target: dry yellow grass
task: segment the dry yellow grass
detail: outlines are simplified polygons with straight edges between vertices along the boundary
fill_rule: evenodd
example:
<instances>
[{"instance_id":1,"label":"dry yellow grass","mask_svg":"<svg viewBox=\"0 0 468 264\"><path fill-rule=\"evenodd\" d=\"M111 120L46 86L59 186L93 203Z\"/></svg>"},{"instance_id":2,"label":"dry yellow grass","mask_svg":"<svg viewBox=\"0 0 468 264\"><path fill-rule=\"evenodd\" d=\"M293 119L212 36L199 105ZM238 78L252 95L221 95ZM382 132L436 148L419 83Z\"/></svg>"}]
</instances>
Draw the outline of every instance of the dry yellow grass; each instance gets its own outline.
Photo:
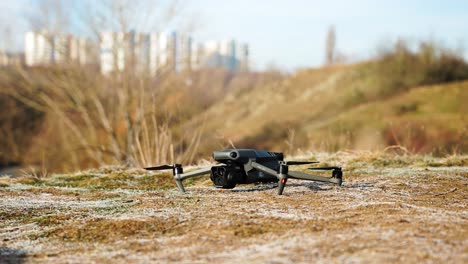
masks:
<instances>
[{"instance_id":1,"label":"dry yellow grass","mask_svg":"<svg viewBox=\"0 0 468 264\"><path fill-rule=\"evenodd\" d=\"M337 154L311 153L302 158L319 159L327 164L343 164L345 181L342 187L312 182L289 180L283 196L277 196L275 184L239 186L232 190L221 191L207 185L206 178L197 179L187 186L187 194L179 194L167 174L149 175L140 170L106 169L83 172L72 175L59 175L40 180L2 178L0 208L0 262L17 261L30 263L97 262L162 262L199 263L214 262L243 263L380 262L420 263L430 262L466 263L468 259L468 215L467 210L468 156L456 156L437 158L425 156L401 156L382 153L342 152ZM148 183L139 178L153 178L155 184L162 184L162 189ZM120 181L122 188L115 186Z\"/></svg>"}]
</instances>

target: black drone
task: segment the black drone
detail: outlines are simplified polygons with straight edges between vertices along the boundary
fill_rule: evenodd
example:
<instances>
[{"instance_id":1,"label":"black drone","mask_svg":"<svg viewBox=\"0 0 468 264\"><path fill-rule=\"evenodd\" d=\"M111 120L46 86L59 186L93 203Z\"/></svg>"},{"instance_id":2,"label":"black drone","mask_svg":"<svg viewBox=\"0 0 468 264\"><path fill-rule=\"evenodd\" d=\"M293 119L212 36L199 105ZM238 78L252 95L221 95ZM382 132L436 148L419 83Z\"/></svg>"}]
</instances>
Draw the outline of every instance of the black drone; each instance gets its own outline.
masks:
<instances>
[{"instance_id":1,"label":"black drone","mask_svg":"<svg viewBox=\"0 0 468 264\"><path fill-rule=\"evenodd\" d=\"M308 169L313 170L332 170L332 177L328 177L318 176L300 172L290 171L288 166L318 163L317 161L284 161L284 157L283 153L251 149L225 149L227 150L214 151L213 156L214 160L222 164L212 166L183 174L183 169L181 164L165 165L144 168L147 170L163 170L172 169L175 181L180 191L185 192L182 182L185 179L206 174L210 174L210 178L216 188L231 189L238 184L247 184L260 182L264 183L269 182L278 182L278 194L282 195L286 183L288 178L316 181L332 183L340 186L342 183L342 171L340 167L313 167Z\"/></svg>"}]
</instances>

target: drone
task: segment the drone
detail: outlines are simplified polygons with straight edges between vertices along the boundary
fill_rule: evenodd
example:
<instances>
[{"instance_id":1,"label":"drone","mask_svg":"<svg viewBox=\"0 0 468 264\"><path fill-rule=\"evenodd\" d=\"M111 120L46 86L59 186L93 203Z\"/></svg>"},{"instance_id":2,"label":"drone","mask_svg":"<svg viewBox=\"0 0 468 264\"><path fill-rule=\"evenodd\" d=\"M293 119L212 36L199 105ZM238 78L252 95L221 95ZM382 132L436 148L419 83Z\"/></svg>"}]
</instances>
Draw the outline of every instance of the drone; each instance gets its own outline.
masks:
<instances>
[{"instance_id":1,"label":"drone","mask_svg":"<svg viewBox=\"0 0 468 264\"><path fill-rule=\"evenodd\" d=\"M332 170L332 177L327 177L319 176L301 172L289 171L289 166L320 163L317 161L284 161L284 155L280 152L271 152L263 150L249 149L226 149L213 152L213 159L220 164L186 173L184 174L182 164L162 165L144 168L147 170L165 170L172 169L174 179L180 192L185 193L185 189L182 183L184 179L208 174L215 187L225 189L233 189L238 184L278 182L278 195L282 195L288 178L323 182L332 183L341 186L342 182L342 171L341 167L312 167L308 170Z\"/></svg>"}]
</instances>

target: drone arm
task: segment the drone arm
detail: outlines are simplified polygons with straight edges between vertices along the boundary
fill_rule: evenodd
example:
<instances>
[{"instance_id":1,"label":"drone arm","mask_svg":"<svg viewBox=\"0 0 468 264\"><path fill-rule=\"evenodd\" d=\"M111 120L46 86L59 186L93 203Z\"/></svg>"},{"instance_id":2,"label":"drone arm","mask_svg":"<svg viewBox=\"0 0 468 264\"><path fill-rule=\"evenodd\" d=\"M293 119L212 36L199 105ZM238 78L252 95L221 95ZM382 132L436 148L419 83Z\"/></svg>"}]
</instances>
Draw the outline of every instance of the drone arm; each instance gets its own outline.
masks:
<instances>
[{"instance_id":1,"label":"drone arm","mask_svg":"<svg viewBox=\"0 0 468 264\"><path fill-rule=\"evenodd\" d=\"M258 163L252 161L251 166L254 168L265 173L269 174L278 178L279 181L281 178L277 171L271 169Z\"/></svg>"},{"instance_id":2,"label":"drone arm","mask_svg":"<svg viewBox=\"0 0 468 264\"><path fill-rule=\"evenodd\" d=\"M186 173L182 173L180 174L176 172L174 176L178 189L183 193L185 193L185 189L181 181L191 177L194 177L210 173L211 169L212 168L204 168L198 170Z\"/></svg>"},{"instance_id":3,"label":"drone arm","mask_svg":"<svg viewBox=\"0 0 468 264\"><path fill-rule=\"evenodd\" d=\"M286 165L280 165L279 170L279 172L278 172L260 164L252 161L251 166L254 168L265 173L269 174L278 178L278 195L282 195L288 176L288 166Z\"/></svg>"},{"instance_id":4,"label":"drone arm","mask_svg":"<svg viewBox=\"0 0 468 264\"><path fill-rule=\"evenodd\" d=\"M194 177L210 173L211 171L211 167L207 168L205 168L201 169L186 173L180 174L178 174L178 178L181 180L188 179L186 178Z\"/></svg>"},{"instance_id":5,"label":"drone arm","mask_svg":"<svg viewBox=\"0 0 468 264\"><path fill-rule=\"evenodd\" d=\"M292 171L287 173L290 178L316 181L333 183L341 185L341 179L333 177L328 177L318 176L300 172L296 172Z\"/></svg>"},{"instance_id":6,"label":"drone arm","mask_svg":"<svg viewBox=\"0 0 468 264\"><path fill-rule=\"evenodd\" d=\"M251 166L254 168L265 173L269 174L278 178L278 194L281 195L284 189L287 179L290 178L306 180L325 182L332 183L339 185L341 185L342 181L341 175L341 168L333 168L333 177L328 177L318 176L300 172L288 171L288 166L280 163L279 172L276 171L260 164L252 161Z\"/></svg>"}]
</instances>

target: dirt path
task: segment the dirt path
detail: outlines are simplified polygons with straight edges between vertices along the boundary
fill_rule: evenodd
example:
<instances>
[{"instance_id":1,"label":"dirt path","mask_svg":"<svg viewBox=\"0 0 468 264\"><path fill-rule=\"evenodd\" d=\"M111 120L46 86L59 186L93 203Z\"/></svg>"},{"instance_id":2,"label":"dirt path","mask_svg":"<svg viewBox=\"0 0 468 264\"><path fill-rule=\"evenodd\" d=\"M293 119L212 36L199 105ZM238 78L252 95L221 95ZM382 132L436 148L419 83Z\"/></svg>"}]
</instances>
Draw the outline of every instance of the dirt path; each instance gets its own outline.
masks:
<instances>
[{"instance_id":1,"label":"dirt path","mask_svg":"<svg viewBox=\"0 0 468 264\"><path fill-rule=\"evenodd\" d=\"M163 189L145 187L142 177L152 179L152 175L141 176L142 171L131 171L122 188L91 184L82 187L78 183L99 178L99 182L120 182L125 172L112 176L97 174L65 181L63 176L40 181L32 180L4 179L0 189L0 263L56 263L125 262L146 263L150 262L213 263L296 263L364 262L379 263L387 262L418 263L425 262L468 263L468 167L368 168L345 171L345 182L342 188L313 182L289 180L283 196L277 196L274 184L237 186L234 190L222 191L213 188L203 179L188 185L186 194L179 194L175 188Z\"/></svg>"}]
</instances>

